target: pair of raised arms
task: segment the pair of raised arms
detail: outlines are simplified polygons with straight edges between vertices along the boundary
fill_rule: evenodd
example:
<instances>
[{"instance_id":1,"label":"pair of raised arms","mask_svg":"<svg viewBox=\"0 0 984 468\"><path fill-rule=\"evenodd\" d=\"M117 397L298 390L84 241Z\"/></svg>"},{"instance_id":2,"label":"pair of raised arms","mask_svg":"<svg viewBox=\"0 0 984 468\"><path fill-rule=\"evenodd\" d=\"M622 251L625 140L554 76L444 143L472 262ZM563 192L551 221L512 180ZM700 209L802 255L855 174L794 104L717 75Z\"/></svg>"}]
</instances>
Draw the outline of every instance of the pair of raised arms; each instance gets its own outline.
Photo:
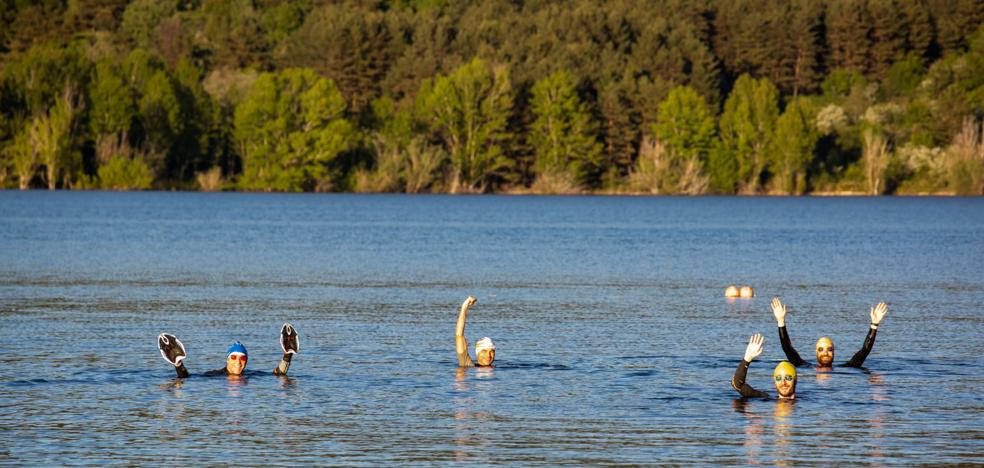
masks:
<instances>
[{"instance_id":1,"label":"pair of raised arms","mask_svg":"<svg viewBox=\"0 0 984 468\"><path fill-rule=\"evenodd\" d=\"M782 303L778 297L774 297L771 302L771 309L779 327L784 327L787 313L786 305ZM876 329L888 311L887 303L881 302L870 309L870 313L871 327Z\"/></svg>"}]
</instances>

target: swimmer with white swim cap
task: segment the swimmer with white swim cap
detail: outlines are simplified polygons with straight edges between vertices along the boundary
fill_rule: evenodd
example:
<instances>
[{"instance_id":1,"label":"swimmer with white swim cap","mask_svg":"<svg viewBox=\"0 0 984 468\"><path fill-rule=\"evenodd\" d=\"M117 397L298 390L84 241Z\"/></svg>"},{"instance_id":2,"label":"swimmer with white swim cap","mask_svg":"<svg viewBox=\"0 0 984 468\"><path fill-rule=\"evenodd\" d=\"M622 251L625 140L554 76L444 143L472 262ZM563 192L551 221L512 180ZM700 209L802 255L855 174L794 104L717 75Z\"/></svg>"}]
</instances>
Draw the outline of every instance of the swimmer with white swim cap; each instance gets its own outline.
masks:
<instances>
[{"instance_id":1,"label":"swimmer with white swim cap","mask_svg":"<svg viewBox=\"0 0 984 468\"><path fill-rule=\"evenodd\" d=\"M490 338L484 337L475 344L476 357L474 362L468 352L467 345L467 341L464 335L465 325L469 308L478 301L470 295L462 304L456 326L455 333L455 344L459 367L476 367L491 367L495 357L495 345Z\"/></svg>"},{"instance_id":2,"label":"swimmer with white swim cap","mask_svg":"<svg viewBox=\"0 0 984 468\"><path fill-rule=\"evenodd\" d=\"M848 361L842 365L846 367L861 367L866 358L873 348L878 326L887 313L888 308L886 303L880 302L874 307L870 308L870 326L862 348ZM798 367L810 364L800 357L792 345L785 325L786 307L776 296L771 303L773 314L777 321L782 348L789 362ZM830 337L821 337L816 343L815 349L817 358L818 368L827 369L833 367L834 353L834 345Z\"/></svg>"},{"instance_id":3,"label":"swimmer with white swim cap","mask_svg":"<svg viewBox=\"0 0 984 468\"><path fill-rule=\"evenodd\" d=\"M750 386L746 381L747 370L752 360L760 355L763 351L764 339L760 333L751 336L742 361L736 370L731 383L734 389L740 393L743 398L757 397L762 398L771 398L767 392L757 390ZM787 361L782 361L774 368L773 377L779 400L790 400L795 399L795 392L797 379L795 367Z\"/></svg>"}]
</instances>

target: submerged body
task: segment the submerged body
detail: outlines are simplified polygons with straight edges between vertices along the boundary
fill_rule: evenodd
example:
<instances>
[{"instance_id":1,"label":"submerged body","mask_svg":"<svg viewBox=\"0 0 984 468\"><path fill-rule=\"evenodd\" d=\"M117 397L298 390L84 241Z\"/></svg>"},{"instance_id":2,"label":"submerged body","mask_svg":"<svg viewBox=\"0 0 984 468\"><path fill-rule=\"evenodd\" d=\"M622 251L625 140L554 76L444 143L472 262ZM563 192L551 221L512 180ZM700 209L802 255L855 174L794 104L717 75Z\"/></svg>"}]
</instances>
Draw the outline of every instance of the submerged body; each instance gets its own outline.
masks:
<instances>
[{"instance_id":1,"label":"submerged body","mask_svg":"<svg viewBox=\"0 0 984 468\"><path fill-rule=\"evenodd\" d=\"M870 309L870 315L871 321L868 332L861 349L854 354L851 359L841 365L845 367L861 367L873 348L879 324L887 313L887 305L883 302ZM789 362L798 367L809 365L807 361L802 358L792 345L785 323L786 307L777 297L772 300L771 306L778 325L779 336L782 348ZM830 337L821 337L816 343L815 349L818 367L824 369L833 367L835 348Z\"/></svg>"},{"instance_id":2,"label":"submerged body","mask_svg":"<svg viewBox=\"0 0 984 468\"><path fill-rule=\"evenodd\" d=\"M191 374L183 363L187 355L183 344L176 336L166 333L161 333L158 338L158 346L163 358L175 367L175 371L178 378L188 378ZM248 361L248 352L243 344L237 341L228 348L226 362L223 368L205 372L200 375L207 377L220 376L236 376L243 375ZM293 355L299 351L299 336L289 323L285 323L281 329L280 343L284 353L280 362L273 371L273 375L286 375Z\"/></svg>"},{"instance_id":3,"label":"submerged body","mask_svg":"<svg viewBox=\"0 0 984 468\"><path fill-rule=\"evenodd\" d=\"M763 352L764 339L761 334L755 334L750 337L743 359L739 364L732 378L731 385L744 398L771 398L771 394L755 389L746 382L748 368L752 360ZM797 378L795 367L790 362L782 361L774 368L773 377L779 400L795 400L795 394Z\"/></svg>"},{"instance_id":4,"label":"submerged body","mask_svg":"<svg viewBox=\"0 0 984 468\"><path fill-rule=\"evenodd\" d=\"M458 365L460 367L476 367L476 361L478 367L490 367L495 359L495 346L490 338L485 337L478 341L475 346L476 350L476 360L472 359L468 352L467 345L467 341L464 335L464 331L469 308L478 301L474 297L468 296L461 306L455 330L455 343Z\"/></svg>"}]
</instances>

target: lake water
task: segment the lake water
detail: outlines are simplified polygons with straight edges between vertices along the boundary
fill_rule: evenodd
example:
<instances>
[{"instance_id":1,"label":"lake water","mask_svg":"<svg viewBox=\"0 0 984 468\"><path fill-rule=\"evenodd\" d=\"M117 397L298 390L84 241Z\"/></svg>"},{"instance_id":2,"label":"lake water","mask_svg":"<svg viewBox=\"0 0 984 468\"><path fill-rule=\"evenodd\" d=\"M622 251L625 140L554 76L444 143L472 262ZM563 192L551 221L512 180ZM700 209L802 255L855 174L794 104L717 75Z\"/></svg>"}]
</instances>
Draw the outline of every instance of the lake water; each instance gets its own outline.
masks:
<instances>
[{"instance_id":1,"label":"lake water","mask_svg":"<svg viewBox=\"0 0 984 468\"><path fill-rule=\"evenodd\" d=\"M984 463L984 198L698 198L300 195L175 193L7 192L0 195L0 464L197 463L388 465L467 463L536 465L686 463L780 464L795 463ZM860 347L868 327L868 308L882 300L891 305L864 369L800 370L796 404L739 399L728 383L752 332L766 335L765 351L749 370L749 383L772 394L771 369L783 356L768 300L777 294L790 306L789 331L802 356L812 361L816 337L832 336L841 363ZM193 373L223 367L227 345L240 339L250 350L249 370L271 371L279 360L278 329L285 320L295 324L302 343L287 380L263 373L240 380L200 377L178 380L155 346L162 330L179 335L188 351L187 365ZM469 294L478 298L465 331L470 342L491 335L498 347L495 369L456 369L453 329L459 303ZM727 284L753 285L757 298L728 302L721 296Z\"/></svg>"}]
</instances>

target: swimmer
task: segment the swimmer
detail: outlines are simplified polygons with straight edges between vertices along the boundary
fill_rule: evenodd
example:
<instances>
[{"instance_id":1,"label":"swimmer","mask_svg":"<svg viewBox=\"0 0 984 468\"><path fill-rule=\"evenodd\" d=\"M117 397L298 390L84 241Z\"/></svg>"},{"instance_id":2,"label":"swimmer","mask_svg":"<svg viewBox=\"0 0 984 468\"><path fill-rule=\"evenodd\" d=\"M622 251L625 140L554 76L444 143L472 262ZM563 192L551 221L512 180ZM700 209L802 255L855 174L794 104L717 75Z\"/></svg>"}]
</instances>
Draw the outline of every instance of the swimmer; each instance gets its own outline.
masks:
<instances>
[{"instance_id":1,"label":"swimmer","mask_svg":"<svg viewBox=\"0 0 984 468\"><path fill-rule=\"evenodd\" d=\"M767 392L756 390L746 383L747 370L752 360L760 355L763 350L764 339L761 334L754 334L750 338L742 361L736 370L731 383L734 389L738 391L744 398L758 397L763 398L771 398ZM790 400L795 399L795 389L797 380L795 367L787 361L782 361L774 368L773 377L779 400Z\"/></svg>"},{"instance_id":2,"label":"swimmer","mask_svg":"<svg viewBox=\"0 0 984 468\"><path fill-rule=\"evenodd\" d=\"M477 362L477 367L491 367L495 357L495 345L490 338L484 337L475 344L476 358L474 362L467 349L467 341L464 336L464 332L468 309L478 301L473 296L469 296L462 304L456 326L455 333L455 344L459 367L475 367Z\"/></svg>"},{"instance_id":3,"label":"swimmer","mask_svg":"<svg viewBox=\"0 0 984 468\"><path fill-rule=\"evenodd\" d=\"M842 365L846 367L861 367L873 347L878 326L888 311L887 303L881 302L870 309L870 326L862 348L848 361ZM810 364L800 357L792 345L785 325L786 307L776 296L771 303L771 307L778 324L780 340L784 352L789 362L798 367ZM815 349L819 368L826 369L833 367L834 353L834 345L831 339L827 337L821 337L816 343Z\"/></svg>"},{"instance_id":4,"label":"swimmer","mask_svg":"<svg viewBox=\"0 0 984 468\"><path fill-rule=\"evenodd\" d=\"M158 338L158 346L162 356L165 360L174 366L178 378L185 378L190 375L183 362L187 356L185 348L181 342L176 336L166 333L161 333ZM248 353L244 345L237 341L228 348L225 368L204 372L203 376L237 376L243 374L248 360ZM280 344L284 354L279 364L273 371L274 375L286 376L293 355L299 352L299 337L296 331L288 322L281 327Z\"/></svg>"}]
</instances>

